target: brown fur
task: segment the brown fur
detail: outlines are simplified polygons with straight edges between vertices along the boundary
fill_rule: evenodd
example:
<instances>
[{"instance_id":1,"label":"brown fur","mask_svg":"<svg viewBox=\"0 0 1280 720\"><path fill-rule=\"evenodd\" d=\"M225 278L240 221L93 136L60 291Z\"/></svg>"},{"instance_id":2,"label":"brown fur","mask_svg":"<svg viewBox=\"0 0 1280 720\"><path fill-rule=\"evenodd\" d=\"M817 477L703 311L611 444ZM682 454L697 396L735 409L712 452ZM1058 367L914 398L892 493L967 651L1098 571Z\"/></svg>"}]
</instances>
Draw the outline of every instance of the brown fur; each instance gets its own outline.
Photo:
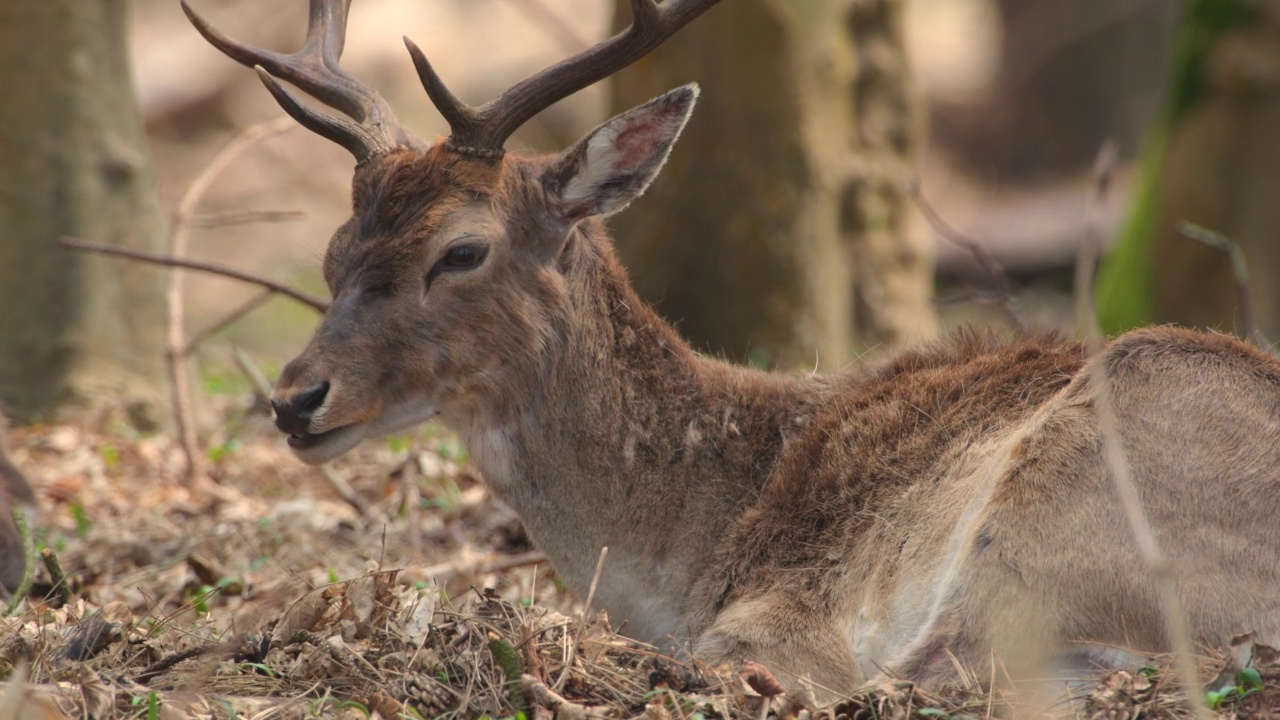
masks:
<instances>
[{"instance_id":1,"label":"brown fur","mask_svg":"<svg viewBox=\"0 0 1280 720\"><path fill-rule=\"evenodd\" d=\"M25 552L22 540L12 518L12 509L20 507L27 511L29 520L33 520L36 507L35 495L23 474L11 463L6 451L6 435L7 423L4 416L0 414L0 585L10 591L16 589L22 578L25 565Z\"/></svg>"},{"instance_id":2,"label":"brown fur","mask_svg":"<svg viewBox=\"0 0 1280 720\"><path fill-rule=\"evenodd\" d=\"M568 178L595 172L585 141L556 159L477 160L436 148L385 155L356 169L353 219L334 235L324 268L335 300L310 345L282 374L275 399L283 407L321 381L332 385L298 452L308 461L322 461L364 438L436 415L460 433L496 494L515 507L568 586L585 593L601 547L610 547L597 599L626 633L713 660L758 660L794 683L812 682L818 692L843 692L885 669L928 683L954 676L952 657L981 674L994 653L1009 664L1111 645L1154 651L1168 649L1154 587L1134 548L1100 452L1092 382L1080 345L1043 337L1006 344L974 332L835 375L765 373L698 356L632 291L600 220L567 221L557 194ZM1159 539L1174 565L1193 631L1215 645L1245 632L1280 641L1280 365L1258 349L1226 337L1162 328L1123 335L1105 349L1124 446ZM437 262L458 238L480 238L490 250L486 262L467 272L432 275Z\"/></svg>"}]
</instances>

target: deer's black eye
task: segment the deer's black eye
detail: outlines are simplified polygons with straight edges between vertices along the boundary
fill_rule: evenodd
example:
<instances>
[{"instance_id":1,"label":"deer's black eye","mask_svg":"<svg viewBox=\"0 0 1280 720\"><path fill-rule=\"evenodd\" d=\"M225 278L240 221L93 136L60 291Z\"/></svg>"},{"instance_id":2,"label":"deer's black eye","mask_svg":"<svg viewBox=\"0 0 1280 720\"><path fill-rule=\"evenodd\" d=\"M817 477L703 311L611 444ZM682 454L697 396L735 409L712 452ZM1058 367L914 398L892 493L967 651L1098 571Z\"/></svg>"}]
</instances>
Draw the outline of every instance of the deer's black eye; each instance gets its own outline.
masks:
<instances>
[{"instance_id":1,"label":"deer's black eye","mask_svg":"<svg viewBox=\"0 0 1280 720\"><path fill-rule=\"evenodd\" d=\"M425 287L429 289L434 279L443 272L463 271L475 268L484 261L488 253L488 246L476 244L460 244L452 247L435 264L428 273L425 279Z\"/></svg>"},{"instance_id":2,"label":"deer's black eye","mask_svg":"<svg viewBox=\"0 0 1280 720\"><path fill-rule=\"evenodd\" d=\"M478 265L485 259L488 251L486 247L481 245L460 245L450 248L439 262L441 269L446 270L460 270L472 268Z\"/></svg>"}]
</instances>

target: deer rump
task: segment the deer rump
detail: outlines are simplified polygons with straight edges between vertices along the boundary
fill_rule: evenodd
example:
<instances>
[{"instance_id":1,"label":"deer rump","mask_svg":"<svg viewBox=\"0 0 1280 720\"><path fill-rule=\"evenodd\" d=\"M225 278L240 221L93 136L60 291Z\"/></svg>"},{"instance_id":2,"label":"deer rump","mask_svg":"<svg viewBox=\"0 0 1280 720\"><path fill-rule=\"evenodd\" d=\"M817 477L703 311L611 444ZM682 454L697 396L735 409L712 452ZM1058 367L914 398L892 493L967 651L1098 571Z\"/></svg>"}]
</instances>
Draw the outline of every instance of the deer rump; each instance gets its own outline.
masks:
<instances>
[{"instance_id":1,"label":"deer rump","mask_svg":"<svg viewBox=\"0 0 1280 720\"><path fill-rule=\"evenodd\" d=\"M444 143L423 143L397 122L383 99L339 68L347 10L344 0L313 0L305 47L291 56L255 49L225 38L183 5L199 32L236 61L254 67L282 106L303 125L349 149L356 158L351 217L330 240L323 267L334 301L307 347L283 369L272 398L278 425L301 460L324 463L366 439L436 417L458 431L492 490L515 509L568 587L586 593L602 546L610 547L596 597L628 634L713 661L761 661L792 687L833 698L884 672L935 685L968 670L979 677L1038 672L1041 661L1162 651L1170 647L1152 575L1140 558L1103 455L1103 443L1119 443L1158 541L1168 557L1194 635L1215 646L1247 633L1273 644L1280 632L1280 362L1257 348L1227 337L1161 327L1125 334L1086 365L1081 346L1045 337L1002 343L970 334L835 375L766 373L698 356L633 292L602 220L639 196L662 167L698 96L696 86L682 87L606 122L566 151L550 157L509 156L502 145L517 126L542 108L634 61L713 4L715 0L633 0L634 24L619 35L527 79L478 109L464 105L446 89L416 45L409 48L423 85L453 130ZM277 76L348 116L335 118L296 101ZM1103 439L1096 408L1105 387L1118 422Z\"/></svg>"},{"instance_id":2,"label":"deer rump","mask_svg":"<svg viewBox=\"0 0 1280 720\"><path fill-rule=\"evenodd\" d=\"M807 676L818 686L840 691L883 672L931 685L955 679L962 668L976 676L1044 677L1045 663L1072 668L1132 659L1171 649L1154 577L1140 555L1104 457L1095 405L1099 391L1096 366L1085 366L1079 346L1035 342L1003 346L963 338L930 351L909 353L851 387L815 417L773 474L757 502L733 524L712 583L729 588L694 646L707 659L757 658L796 680ZM1221 649L1242 634L1272 644L1280 637L1280 369L1274 357L1232 338L1167 328L1132 332L1107 346L1104 356L1122 449L1159 545L1170 561L1195 640Z\"/></svg>"}]
</instances>

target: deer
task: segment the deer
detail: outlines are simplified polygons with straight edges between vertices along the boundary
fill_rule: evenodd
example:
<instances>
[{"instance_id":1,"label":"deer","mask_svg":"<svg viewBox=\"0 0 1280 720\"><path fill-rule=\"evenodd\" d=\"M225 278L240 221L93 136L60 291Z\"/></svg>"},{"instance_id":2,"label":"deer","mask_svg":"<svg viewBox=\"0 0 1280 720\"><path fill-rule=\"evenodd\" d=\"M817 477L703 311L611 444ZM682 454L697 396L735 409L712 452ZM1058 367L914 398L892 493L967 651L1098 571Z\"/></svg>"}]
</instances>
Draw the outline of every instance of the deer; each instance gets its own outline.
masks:
<instances>
[{"instance_id":1,"label":"deer","mask_svg":"<svg viewBox=\"0 0 1280 720\"><path fill-rule=\"evenodd\" d=\"M1047 334L1011 339L973 330L831 373L789 373L748 368L697 353L634 292L604 222L645 191L670 154L701 90L688 84L610 119L562 152L543 156L505 150L511 134L542 109L636 61L715 4L715 0L631 0L632 24L621 33L524 79L479 108L457 99L413 41L404 40L425 92L451 128L449 137L425 142L397 121L384 98L340 68L349 1L311 0L305 45L293 55L252 47L221 34L182 1L198 33L230 58L253 69L281 107L299 123L354 155L350 218L331 236L322 271L333 299L306 347L282 369L271 398L276 425L302 463L324 464L367 440L434 419L457 432L493 494L515 510L564 583L582 597L607 546L595 599L627 636L710 663L760 662L791 687L831 699L883 676L934 686L957 680L959 667L985 674L995 658L1006 664L1087 659L1118 664L1133 654L1169 650L1170 640L1153 580L1135 546L1101 450L1098 403L1106 392L1135 485L1176 578L1189 625L1198 641L1218 646L1246 633L1274 642L1280 635L1280 364L1260 348L1224 335L1167 327L1139 329L1111 339L1090 362L1081 343ZM339 114L303 104L284 80Z\"/></svg>"},{"instance_id":2,"label":"deer","mask_svg":"<svg viewBox=\"0 0 1280 720\"><path fill-rule=\"evenodd\" d=\"M23 509L29 521L36 518L38 505L35 493L24 475L10 460L7 450L7 431L8 423L4 415L0 413L0 585L10 592L15 592L23 580L26 563L26 552L24 539L19 532L13 517L14 509Z\"/></svg>"}]
</instances>

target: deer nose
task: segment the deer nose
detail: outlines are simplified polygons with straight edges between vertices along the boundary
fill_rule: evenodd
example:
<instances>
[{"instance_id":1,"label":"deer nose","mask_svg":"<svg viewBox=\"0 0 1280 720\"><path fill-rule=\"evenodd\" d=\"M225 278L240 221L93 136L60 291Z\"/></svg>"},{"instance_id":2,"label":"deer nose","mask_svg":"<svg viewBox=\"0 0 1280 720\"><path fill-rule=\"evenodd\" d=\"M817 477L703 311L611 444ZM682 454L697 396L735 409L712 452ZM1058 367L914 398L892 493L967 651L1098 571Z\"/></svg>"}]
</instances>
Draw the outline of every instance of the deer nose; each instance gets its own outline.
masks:
<instances>
[{"instance_id":1,"label":"deer nose","mask_svg":"<svg viewBox=\"0 0 1280 720\"><path fill-rule=\"evenodd\" d=\"M309 427L314 414L324 403L331 385L327 380L310 387L287 400L272 399L271 404L275 412L277 428L283 432L292 435L309 435Z\"/></svg>"}]
</instances>

